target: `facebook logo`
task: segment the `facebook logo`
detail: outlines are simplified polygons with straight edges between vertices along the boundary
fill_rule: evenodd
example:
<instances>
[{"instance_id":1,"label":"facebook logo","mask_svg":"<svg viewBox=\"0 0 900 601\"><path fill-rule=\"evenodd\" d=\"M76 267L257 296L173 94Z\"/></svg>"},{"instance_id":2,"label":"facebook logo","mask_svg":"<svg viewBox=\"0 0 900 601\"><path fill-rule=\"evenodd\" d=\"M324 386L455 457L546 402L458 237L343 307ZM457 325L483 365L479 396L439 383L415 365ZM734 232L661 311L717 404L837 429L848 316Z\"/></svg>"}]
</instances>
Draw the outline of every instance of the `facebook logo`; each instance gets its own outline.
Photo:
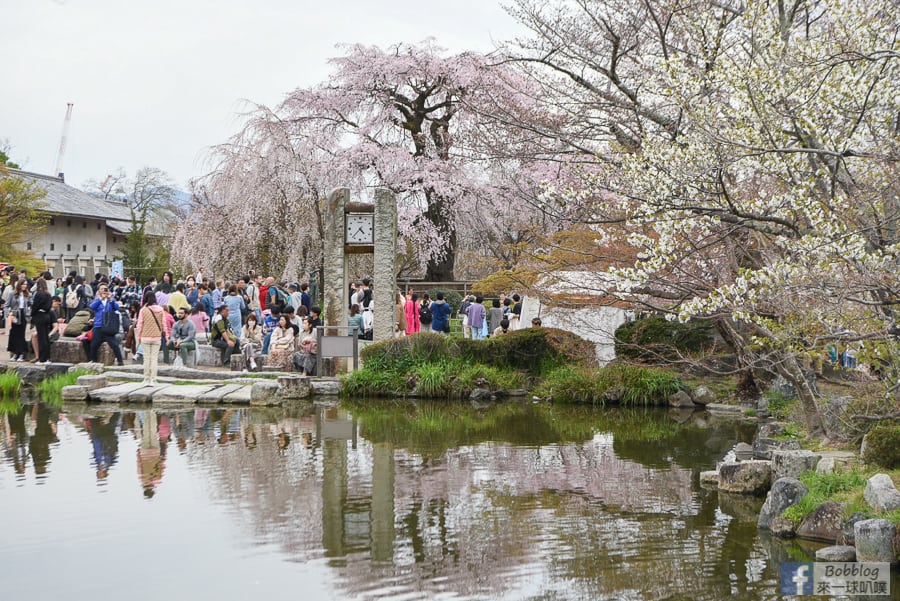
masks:
<instances>
[{"instance_id":1,"label":"facebook logo","mask_svg":"<svg viewBox=\"0 0 900 601\"><path fill-rule=\"evenodd\" d=\"M814 594L813 572L813 562L786 562L780 564L780 591L782 595L810 595Z\"/></svg>"}]
</instances>

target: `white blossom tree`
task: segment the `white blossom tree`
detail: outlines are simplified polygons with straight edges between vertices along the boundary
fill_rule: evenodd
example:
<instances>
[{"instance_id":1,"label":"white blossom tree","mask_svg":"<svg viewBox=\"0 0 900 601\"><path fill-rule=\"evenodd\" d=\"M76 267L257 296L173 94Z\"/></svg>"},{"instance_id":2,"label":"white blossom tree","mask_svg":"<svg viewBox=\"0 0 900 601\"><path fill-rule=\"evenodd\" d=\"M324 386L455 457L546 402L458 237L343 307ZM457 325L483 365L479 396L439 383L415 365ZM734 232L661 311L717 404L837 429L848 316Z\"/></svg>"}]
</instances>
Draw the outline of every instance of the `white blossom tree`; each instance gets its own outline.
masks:
<instances>
[{"instance_id":1,"label":"white blossom tree","mask_svg":"<svg viewBox=\"0 0 900 601\"><path fill-rule=\"evenodd\" d=\"M541 65L580 115L593 116L590 139L602 168L585 175L583 186L549 189L544 206L563 215L577 215L604 236L625 236L640 253L636 263L613 269L619 295L649 294L656 308L677 319L713 318L748 369L762 368L782 375L798 389L810 434L822 434L825 428L814 394L802 370L804 356L822 350L826 341L861 342L863 358L879 363L889 392L896 391L898 354L893 307L898 298L898 148L900 83L898 44L898 5L890 0L805 0L728 3L639 2L625 7L614 0L586 2L555 2L550 18L529 1L518 2L519 10L538 34L524 54L528 65Z\"/></svg>"}]
</instances>

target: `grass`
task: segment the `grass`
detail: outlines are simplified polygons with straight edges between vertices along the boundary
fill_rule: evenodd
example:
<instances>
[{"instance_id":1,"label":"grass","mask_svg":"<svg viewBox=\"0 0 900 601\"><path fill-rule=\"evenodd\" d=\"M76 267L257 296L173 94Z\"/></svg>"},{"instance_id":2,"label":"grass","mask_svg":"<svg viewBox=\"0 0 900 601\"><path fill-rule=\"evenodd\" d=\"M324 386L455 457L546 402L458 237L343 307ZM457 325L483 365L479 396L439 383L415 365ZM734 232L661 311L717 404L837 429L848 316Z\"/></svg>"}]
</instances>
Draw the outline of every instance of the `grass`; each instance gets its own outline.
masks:
<instances>
[{"instance_id":1,"label":"grass","mask_svg":"<svg viewBox=\"0 0 900 601\"><path fill-rule=\"evenodd\" d=\"M53 405L58 406L62 404L61 391L63 387L77 384L78 377L93 373L86 370L79 369L74 371L55 375L41 381L36 387L36 389L44 402Z\"/></svg>"},{"instance_id":2,"label":"grass","mask_svg":"<svg viewBox=\"0 0 900 601\"><path fill-rule=\"evenodd\" d=\"M14 370L10 369L0 374L0 396L4 401L13 400L17 402L21 388L22 383L20 378Z\"/></svg>"},{"instance_id":3,"label":"grass","mask_svg":"<svg viewBox=\"0 0 900 601\"><path fill-rule=\"evenodd\" d=\"M666 371L654 368L614 362L600 369L593 369L565 366L551 371L535 389L535 394L562 403L605 405L613 400L624 406L649 406L666 404L669 396L680 389L681 383L677 377Z\"/></svg>"},{"instance_id":4,"label":"grass","mask_svg":"<svg viewBox=\"0 0 900 601\"><path fill-rule=\"evenodd\" d=\"M877 512L865 503L863 493L867 480L872 474L859 469L853 469L829 474L819 474L814 471L808 471L801 476L800 480L808 489L808 493L796 504L788 508L783 512L783 516L788 518L797 523L823 503L827 501L833 501L843 504L848 515L857 512L875 515ZM896 512L897 521L900 521L900 512Z\"/></svg>"}]
</instances>

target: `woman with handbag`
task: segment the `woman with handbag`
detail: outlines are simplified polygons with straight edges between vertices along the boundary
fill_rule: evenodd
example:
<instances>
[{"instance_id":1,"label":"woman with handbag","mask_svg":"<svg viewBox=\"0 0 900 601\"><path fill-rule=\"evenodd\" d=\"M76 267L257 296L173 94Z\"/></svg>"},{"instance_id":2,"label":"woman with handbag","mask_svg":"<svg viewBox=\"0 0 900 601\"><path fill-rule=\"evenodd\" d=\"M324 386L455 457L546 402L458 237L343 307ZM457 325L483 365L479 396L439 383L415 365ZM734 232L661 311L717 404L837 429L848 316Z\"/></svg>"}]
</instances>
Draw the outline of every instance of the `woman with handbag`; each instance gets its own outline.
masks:
<instances>
[{"instance_id":1,"label":"woman with handbag","mask_svg":"<svg viewBox=\"0 0 900 601\"><path fill-rule=\"evenodd\" d=\"M166 323L163 310L156 302L155 292L147 291L143 299L143 306L138 314L138 318L136 330L136 336L144 351L143 370L143 385L156 385L159 354Z\"/></svg>"},{"instance_id":2,"label":"woman with handbag","mask_svg":"<svg viewBox=\"0 0 900 601\"><path fill-rule=\"evenodd\" d=\"M27 326L31 312L31 295L27 280L22 278L16 282L13 292L6 304L8 315L9 326L8 330L9 334L7 350L10 352L10 361L23 362L27 348L25 336Z\"/></svg>"},{"instance_id":3,"label":"woman with handbag","mask_svg":"<svg viewBox=\"0 0 900 601\"><path fill-rule=\"evenodd\" d=\"M100 345L105 341L113 351L118 366L123 366L123 355L117 338L120 328L119 305L112 299L108 284L100 284L98 291L98 297L91 303L90 307L94 312L94 320L91 337L90 356L90 361L96 362Z\"/></svg>"}]
</instances>

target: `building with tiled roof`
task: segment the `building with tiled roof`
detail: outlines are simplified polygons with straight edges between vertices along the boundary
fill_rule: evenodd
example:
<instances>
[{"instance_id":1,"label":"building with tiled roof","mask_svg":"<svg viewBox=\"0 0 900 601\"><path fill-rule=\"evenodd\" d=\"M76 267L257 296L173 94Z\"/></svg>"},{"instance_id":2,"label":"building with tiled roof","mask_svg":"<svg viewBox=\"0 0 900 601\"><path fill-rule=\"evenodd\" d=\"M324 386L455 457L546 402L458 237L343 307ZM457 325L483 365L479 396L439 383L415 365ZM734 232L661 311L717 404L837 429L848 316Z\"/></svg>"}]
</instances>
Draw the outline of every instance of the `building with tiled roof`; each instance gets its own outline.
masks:
<instances>
[{"instance_id":1,"label":"building with tiled roof","mask_svg":"<svg viewBox=\"0 0 900 601\"><path fill-rule=\"evenodd\" d=\"M65 183L63 178L50 176L14 169L8 169L10 177L17 177L27 181L46 191L46 195L41 201L41 209L51 215L45 227L31 238L18 246L46 262L48 269L56 276L64 276L73 270L85 276L92 276L96 273L109 273L111 262L120 258L125 236L131 230L131 214L128 204L122 201L99 198ZM147 234L164 235L162 231Z\"/></svg>"}]
</instances>

